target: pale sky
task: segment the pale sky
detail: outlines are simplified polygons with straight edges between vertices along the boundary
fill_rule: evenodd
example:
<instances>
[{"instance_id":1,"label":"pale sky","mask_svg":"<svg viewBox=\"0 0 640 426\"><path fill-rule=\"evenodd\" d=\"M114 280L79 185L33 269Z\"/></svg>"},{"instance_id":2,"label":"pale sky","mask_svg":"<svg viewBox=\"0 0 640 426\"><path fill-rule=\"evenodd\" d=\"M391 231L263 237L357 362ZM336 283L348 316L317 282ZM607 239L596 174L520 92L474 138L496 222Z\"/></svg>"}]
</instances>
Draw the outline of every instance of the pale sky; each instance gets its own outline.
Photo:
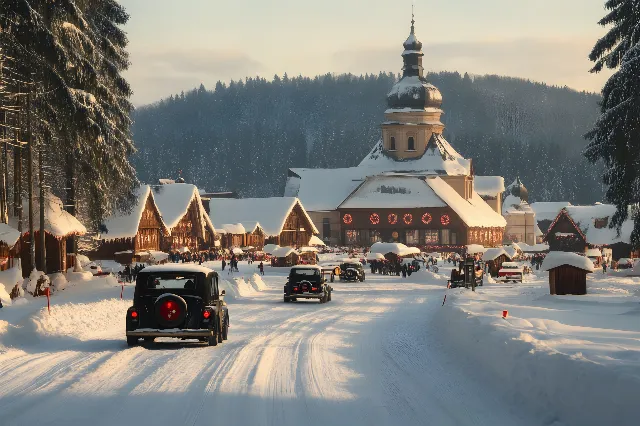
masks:
<instances>
[{"instance_id":1,"label":"pale sky","mask_svg":"<svg viewBox=\"0 0 640 426\"><path fill-rule=\"evenodd\" d=\"M226 81L259 75L270 80L274 74L315 76L329 72L374 73L381 71L400 72L402 65L402 45L410 30L412 0L120 0L132 17L125 28L130 41L131 67L126 75L134 90L133 104L142 105L196 87L201 83L212 90L217 80ZM609 73L595 75L588 73L591 63L587 57L594 43L606 31L596 23L605 13L603 0L416 0L416 34L423 43L425 69L429 71L456 71L474 74L495 74L527 78L552 84L599 92Z\"/></svg>"}]
</instances>

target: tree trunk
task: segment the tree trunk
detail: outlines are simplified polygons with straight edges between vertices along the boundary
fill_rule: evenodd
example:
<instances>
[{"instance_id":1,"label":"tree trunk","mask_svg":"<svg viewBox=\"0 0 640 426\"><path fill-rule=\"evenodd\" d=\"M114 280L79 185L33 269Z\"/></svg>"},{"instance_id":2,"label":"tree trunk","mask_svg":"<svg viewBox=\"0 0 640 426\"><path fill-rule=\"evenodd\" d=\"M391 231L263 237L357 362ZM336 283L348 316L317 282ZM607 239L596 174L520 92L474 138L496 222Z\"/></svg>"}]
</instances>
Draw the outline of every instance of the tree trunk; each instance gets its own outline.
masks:
<instances>
[{"instance_id":1,"label":"tree trunk","mask_svg":"<svg viewBox=\"0 0 640 426\"><path fill-rule=\"evenodd\" d=\"M7 192L5 175L6 177L6 139L8 135L7 124L7 111L3 108L5 107L4 96L2 96L0 104L0 114L2 114L2 121L3 127L0 133L2 136L2 151L0 161L0 223L8 223L7 200L6 194ZM2 58L0 58L0 81L2 80L3 74L3 65Z\"/></svg>"},{"instance_id":2,"label":"tree trunk","mask_svg":"<svg viewBox=\"0 0 640 426\"><path fill-rule=\"evenodd\" d=\"M14 140L15 144L14 149L14 211L15 215L18 219L18 230L21 234L23 230L22 193L22 161L23 163L22 147L20 139L20 130L16 130L14 133ZM20 108L16 118L16 129L22 129L22 108ZM18 93L21 94L20 83L18 86ZM19 98L19 104L21 101Z\"/></svg>"},{"instance_id":3,"label":"tree trunk","mask_svg":"<svg viewBox=\"0 0 640 426\"><path fill-rule=\"evenodd\" d=\"M43 154L43 149L39 149L39 183L40 197L39 201L40 207L39 211L40 217L39 239L40 245L39 255L41 264L39 269L46 274L47 272L46 256L45 233L45 192L44 177Z\"/></svg>"},{"instance_id":4,"label":"tree trunk","mask_svg":"<svg viewBox=\"0 0 640 426\"><path fill-rule=\"evenodd\" d=\"M34 222L33 195L33 151L34 139L32 127L31 108L32 110L32 89L30 86L27 98L27 138L28 136L27 145L27 172L28 194L28 198L29 214L28 218L29 226L29 245L30 263L32 268L36 268Z\"/></svg>"},{"instance_id":5,"label":"tree trunk","mask_svg":"<svg viewBox=\"0 0 640 426\"><path fill-rule=\"evenodd\" d=\"M74 170L75 166L74 159L72 154L68 154L66 158L65 179L65 191L66 199L64 205L67 212L74 216L76 215L76 191L75 172ZM75 235L67 238L67 250L70 251L76 255L75 261L77 264L77 243Z\"/></svg>"}]
</instances>

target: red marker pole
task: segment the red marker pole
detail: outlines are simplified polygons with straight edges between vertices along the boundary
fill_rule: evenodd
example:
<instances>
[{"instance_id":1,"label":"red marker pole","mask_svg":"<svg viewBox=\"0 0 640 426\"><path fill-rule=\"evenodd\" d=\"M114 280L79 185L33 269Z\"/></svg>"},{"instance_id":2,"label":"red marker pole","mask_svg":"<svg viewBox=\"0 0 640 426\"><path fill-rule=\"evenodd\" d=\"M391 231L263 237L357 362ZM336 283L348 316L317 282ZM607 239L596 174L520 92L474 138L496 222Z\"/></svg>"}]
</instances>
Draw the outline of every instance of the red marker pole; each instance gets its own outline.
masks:
<instances>
[{"instance_id":1,"label":"red marker pole","mask_svg":"<svg viewBox=\"0 0 640 426\"><path fill-rule=\"evenodd\" d=\"M46 289L47 302L48 312L50 316L50 289L48 286Z\"/></svg>"},{"instance_id":2,"label":"red marker pole","mask_svg":"<svg viewBox=\"0 0 640 426\"><path fill-rule=\"evenodd\" d=\"M121 292L120 296L121 300L123 299L124 283L124 281L121 281Z\"/></svg>"},{"instance_id":3,"label":"red marker pole","mask_svg":"<svg viewBox=\"0 0 640 426\"><path fill-rule=\"evenodd\" d=\"M445 293L444 299L442 305L443 307L446 301L446 296L447 296Z\"/></svg>"}]
</instances>

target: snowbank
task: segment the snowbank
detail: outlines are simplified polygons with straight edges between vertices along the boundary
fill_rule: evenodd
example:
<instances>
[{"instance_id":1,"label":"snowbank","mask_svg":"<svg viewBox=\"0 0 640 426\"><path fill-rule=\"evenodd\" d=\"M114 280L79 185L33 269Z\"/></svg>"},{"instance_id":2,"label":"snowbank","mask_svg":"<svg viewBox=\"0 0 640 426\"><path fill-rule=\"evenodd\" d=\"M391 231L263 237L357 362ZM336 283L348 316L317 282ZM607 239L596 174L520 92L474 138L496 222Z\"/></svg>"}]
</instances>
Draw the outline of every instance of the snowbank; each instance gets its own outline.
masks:
<instances>
[{"instance_id":1,"label":"snowbank","mask_svg":"<svg viewBox=\"0 0 640 426\"><path fill-rule=\"evenodd\" d=\"M1 301L3 305L7 305L8 307L12 303L9 292L6 289L4 284L0 283L0 301Z\"/></svg>"},{"instance_id":2,"label":"snowbank","mask_svg":"<svg viewBox=\"0 0 640 426\"><path fill-rule=\"evenodd\" d=\"M65 276L61 273L57 273L50 275L50 278L54 291L58 291L63 290L66 288L69 283Z\"/></svg>"},{"instance_id":3,"label":"snowbank","mask_svg":"<svg viewBox=\"0 0 640 426\"><path fill-rule=\"evenodd\" d=\"M24 291L21 284L23 283L21 263L20 264L20 259L17 259L15 266L5 271L0 271L0 284L3 285L4 290L10 294L5 297L0 290L0 298L2 298L4 304L11 305L10 293L17 283L22 296L24 295Z\"/></svg>"},{"instance_id":4,"label":"snowbank","mask_svg":"<svg viewBox=\"0 0 640 426\"><path fill-rule=\"evenodd\" d=\"M69 282L71 282L88 281L93 279L93 274L90 272L86 271L74 272L73 268L70 268L67 270L66 277Z\"/></svg>"},{"instance_id":5,"label":"snowbank","mask_svg":"<svg viewBox=\"0 0 640 426\"><path fill-rule=\"evenodd\" d=\"M34 270L30 274L29 278L25 279L25 288L27 292L35 296L42 292L46 288L48 288L50 284L50 280L48 276L41 271Z\"/></svg>"},{"instance_id":6,"label":"snowbank","mask_svg":"<svg viewBox=\"0 0 640 426\"><path fill-rule=\"evenodd\" d=\"M254 273L251 277L249 282L256 291L263 291L267 289L268 288L260 275Z\"/></svg>"},{"instance_id":7,"label":"snowbank","mask_svg":"<svg viewBox=\"0 0 640 426\"><path fill-rule=\"evenodd\" d=\"M635 320L640 314L636 289L640 281L631 279L621 280L598 275L597 279L590 275L588 282L590 292L597 293L589 296L548 296L544 285L530 286L524 292L521 286L489 287L477 289L475 293L462 290L449 291L447 301L436 321L435 328L443 330L444 342L478 370L498 381L511 396L511 405L517 405L525 401L547 418L546 424L578 424L583 426L610 424L637 424L637 390L640 386L640 326ZM509 314L505 320L501 316L502 310L508 310ZM541 274L537 279L541 284L546 274Z\"/></svg>"}]
</instances>

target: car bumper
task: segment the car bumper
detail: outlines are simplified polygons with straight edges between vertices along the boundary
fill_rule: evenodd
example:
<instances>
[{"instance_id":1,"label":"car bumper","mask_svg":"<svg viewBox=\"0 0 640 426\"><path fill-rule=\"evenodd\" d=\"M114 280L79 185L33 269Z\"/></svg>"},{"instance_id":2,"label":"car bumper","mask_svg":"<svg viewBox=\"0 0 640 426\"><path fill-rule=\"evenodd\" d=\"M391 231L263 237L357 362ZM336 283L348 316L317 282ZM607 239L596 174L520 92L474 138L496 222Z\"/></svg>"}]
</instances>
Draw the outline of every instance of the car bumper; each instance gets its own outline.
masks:
<instances>
[{"instance_id":1,"label":"car bumper","mask_svg":"<svg viewBox=\"0 0 640 426\"><path fill-rule=\"evenodd\" d=\"M498 277L494 280L499 281L518 281L522 281L522 277L520 276L507 276L503 277Z\"/></svg>"},{"instance_id":2,"label":"car bumper","mask_svg":"<svg viewBox=\"0 0 640 426\"><path fill-rule=\"evenodd\" d=\"M293 298L300 299L298 298L307 299L319 299L323 297L325 295L322 293L305 293L297 294L295 293L290 295L287 297Z\"/></svg>"},{"instance_id":3,"label":"car bumper","mask_svg":"<svg viewBox=\"0 0 640 426\"><path fill-rule=\"evenodd\" d=\"M135 330L126 331L126 337L138 337L142 338L147 337L163 337L186 338L192 338L209 337L213 336L213 331L208 329L139 329Z\"/></svg>"}]
</instances>

